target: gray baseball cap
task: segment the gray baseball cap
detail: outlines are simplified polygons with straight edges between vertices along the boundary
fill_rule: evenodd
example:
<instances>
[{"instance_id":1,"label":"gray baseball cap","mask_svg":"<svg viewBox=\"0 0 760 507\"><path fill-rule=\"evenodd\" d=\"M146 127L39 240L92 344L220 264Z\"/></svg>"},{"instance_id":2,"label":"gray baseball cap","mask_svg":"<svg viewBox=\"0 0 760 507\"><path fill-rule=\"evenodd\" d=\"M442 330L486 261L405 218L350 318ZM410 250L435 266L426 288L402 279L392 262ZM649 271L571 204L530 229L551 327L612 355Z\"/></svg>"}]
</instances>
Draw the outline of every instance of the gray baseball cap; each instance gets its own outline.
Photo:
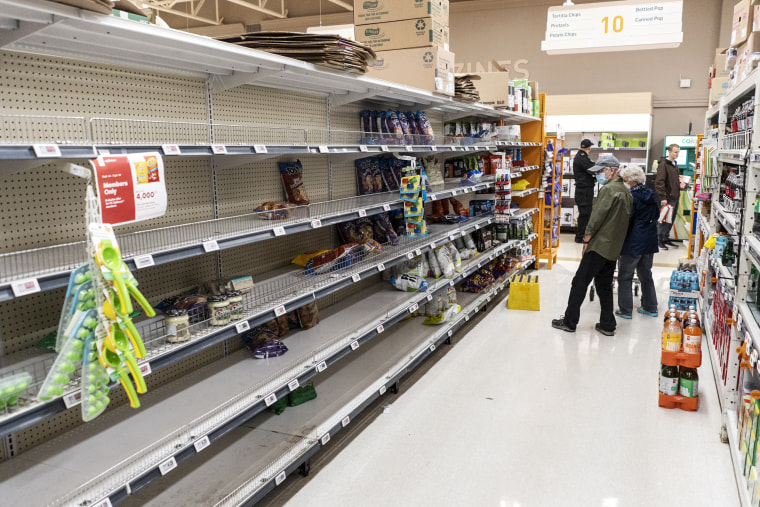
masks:
<instances>
[{"instance_id":1,"label":"gray baseball cap","mask_svg":"<svg viewBox=\"0 0 760 507\"><path fill-rule=\"evenodd\" d=\"M587 170L588 172L595 173L600 171L603 169L611 167L619 168L621 164L615 156L611 155L604 155L599 157L595 165Z\"/></svg>"}]
</instances>

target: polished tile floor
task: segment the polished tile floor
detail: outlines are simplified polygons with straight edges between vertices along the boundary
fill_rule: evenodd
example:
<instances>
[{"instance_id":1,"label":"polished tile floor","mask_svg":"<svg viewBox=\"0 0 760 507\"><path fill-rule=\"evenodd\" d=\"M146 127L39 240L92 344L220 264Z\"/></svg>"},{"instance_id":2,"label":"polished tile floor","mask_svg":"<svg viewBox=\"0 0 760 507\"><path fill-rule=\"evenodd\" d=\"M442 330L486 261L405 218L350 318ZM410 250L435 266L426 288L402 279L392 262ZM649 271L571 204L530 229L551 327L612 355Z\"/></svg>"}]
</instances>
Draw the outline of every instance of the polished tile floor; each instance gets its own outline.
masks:
<instances>
[{"instance_id":1,"label":"polished tile floor","mask_svg":"<svg viewBox=\"0 0 760 507\"><path fill-rule=\"evenodd\" d=\"M392 400L392 404L328 464L317 471L287 505L438 506L561 507L734 506L739 503L728 447L719 441L720 413L708 358L700 369L700 410L694 413L657 407L660 319L635 314L633 321L619 321L616 337L605 337L593 331L599 310L598 301L585 303L577 333L570 334L552 329L549 321L563 312L576 261L561 260L551 271L541 269L541 311L537 313L496 308L410 388ZM666 294L670 268L655 267L658 294ZM687 250L683 248L657 255L656 264L675 263ZM573 259L575 245L566 240L559 257ZM661 315L667 305L664 296L659 302Z\"/></svg>"}]
</instances>

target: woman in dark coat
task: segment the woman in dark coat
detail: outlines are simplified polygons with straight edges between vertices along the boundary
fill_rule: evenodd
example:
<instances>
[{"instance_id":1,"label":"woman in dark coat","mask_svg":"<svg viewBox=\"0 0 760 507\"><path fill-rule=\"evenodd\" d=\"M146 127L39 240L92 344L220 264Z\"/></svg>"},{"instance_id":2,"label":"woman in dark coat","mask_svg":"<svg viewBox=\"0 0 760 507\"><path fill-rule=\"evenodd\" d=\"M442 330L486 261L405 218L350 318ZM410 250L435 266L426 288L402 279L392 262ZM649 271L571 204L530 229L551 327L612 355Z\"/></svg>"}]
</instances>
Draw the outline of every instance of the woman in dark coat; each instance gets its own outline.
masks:
<instances>
[{"instance_id":1,"label":"woman in dark coat","mask_svg":"<svg viewBox=\"0 0 760 507\"><path fill-rule=\"evenodd\" d=\"M623 245L618 264L618 309L616 315L625 319L631 319L633 307L632 284L634 270L637 274L641 287L641 306L638 313L654 317L658 316L658 302L651 271L654 254L658 252L658 228L659 206L654 192L645 186L645 174L638 166L621 169L621 177L630 188L633 200L627 236Z\"/></svg>"}]
</instances>

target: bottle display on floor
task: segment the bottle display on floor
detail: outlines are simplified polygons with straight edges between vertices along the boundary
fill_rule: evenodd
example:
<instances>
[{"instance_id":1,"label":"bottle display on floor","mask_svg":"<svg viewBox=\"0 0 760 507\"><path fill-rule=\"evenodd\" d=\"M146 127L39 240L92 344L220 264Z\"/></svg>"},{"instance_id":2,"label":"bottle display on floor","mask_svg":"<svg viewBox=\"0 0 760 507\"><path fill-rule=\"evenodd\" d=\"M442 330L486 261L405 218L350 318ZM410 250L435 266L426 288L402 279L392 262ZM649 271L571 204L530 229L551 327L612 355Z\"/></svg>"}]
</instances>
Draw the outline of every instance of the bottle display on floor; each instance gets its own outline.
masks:
<instances>
[{"instance_id":1,"label":"bottle display on floor","mask_svg":"<svg viewBox=\"0 0 760 507\"><path fill-rule=\"evenodd\" d=\"M673 396L678 394L679 386L679 380L680 376L678 366L661 365L660 382L660 393L667 395Z\"/></svg>"},{"instance_id":2,"label":"bottle display on floor","mask_svg":"<svg viewBox=\"0 0 760 507\"><path fill-rule=\"evenodd\" d=\"M702 351L702 331L694 306L690 306L687 310L680 312L673 303L666 313L662 331L661 346L661 362L659 380L659 390L658 405L665 408L678 408L689 411L694 411L698 409L698 385L699 377L696 369L701 365Z\"/></svg>"},{"instance_id":3,"label":"bottle display on floor","mask_svg":"<svg viewBox=\"0 0 760 507\"><path fill-rule=\"evenodd\" d=\"M698 395L698 387L699 377L696 369L683 367L681 368L679 384L679 394L684 397L691 398L696 398Z\"/></svg>"},{"instance_id":4,"label":"bottle display on floor","mask_svg":"<svg viewBox=\"0 0 760 507\"><path fill-rule=\"evenodd\" d=\"M681 349L681 341L682 329L680 324L676 319L675 315L671 315L670 319L665 323L662 334L662 350L668 352L679 352Z\"/></svg>"}]
</instances>

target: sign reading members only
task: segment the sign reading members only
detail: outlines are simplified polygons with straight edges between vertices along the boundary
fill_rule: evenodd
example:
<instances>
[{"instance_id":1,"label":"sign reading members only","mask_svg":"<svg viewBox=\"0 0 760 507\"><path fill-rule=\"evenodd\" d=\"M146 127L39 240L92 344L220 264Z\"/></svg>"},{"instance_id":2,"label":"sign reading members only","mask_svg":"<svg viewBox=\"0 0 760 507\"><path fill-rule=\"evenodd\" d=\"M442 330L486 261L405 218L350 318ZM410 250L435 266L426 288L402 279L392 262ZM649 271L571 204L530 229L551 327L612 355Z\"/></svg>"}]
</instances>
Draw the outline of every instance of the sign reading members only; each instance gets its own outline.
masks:
<instances>
[{"instance_id":1,"label":"sign reading members only","mask_svg":"<svg viewBox=\"0 0 760 507\"><path fill-rule=\"evenodd\" d=\"M551 7L548 10L545 39L542 43L541 49L550 55L561 54L654 49L679 47L683 40L682 23L683 0L663 0L648 2L637 0L626 0L600 3Z\"/></svg>"}]
</instances>

